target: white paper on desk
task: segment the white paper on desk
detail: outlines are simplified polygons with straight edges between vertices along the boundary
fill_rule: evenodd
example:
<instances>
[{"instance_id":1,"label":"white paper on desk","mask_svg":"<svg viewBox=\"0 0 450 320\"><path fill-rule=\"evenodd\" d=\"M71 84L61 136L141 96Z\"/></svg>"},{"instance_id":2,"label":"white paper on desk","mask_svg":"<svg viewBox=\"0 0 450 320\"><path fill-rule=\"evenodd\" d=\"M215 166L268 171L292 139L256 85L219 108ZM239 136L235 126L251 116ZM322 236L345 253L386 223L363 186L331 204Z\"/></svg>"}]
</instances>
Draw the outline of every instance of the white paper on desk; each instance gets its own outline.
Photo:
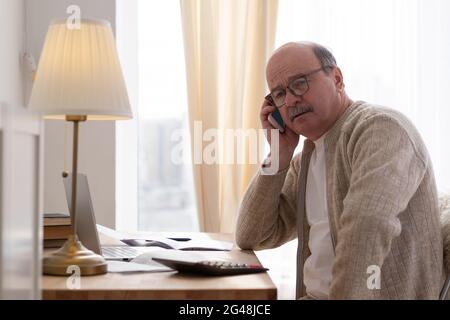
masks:
<instances>
[{"instance_id":1,"label":"white paper on desk","mask_svg":"<svg viewBox=\"0 0 450 320\"><path fill-rule=\"evenodd\" d=\"M97 224L97 228L98 232L103 234L107 236L108 237L118 240L120 240L129 237L129 236L117 231L101 225Z\"/></svg>"},{"instance_id":2,"label":"white paper on desk","mask_svg":"<svg viewBox=\"0 0 450 320\"><path fill-rule=\"evenodd\" d=\"M101 233L111 238L118 240L128 239L145 240L151 240L164 243L174 249L180 250L207 251L229 251L233 248L233 243L231 242L215 240L202 237L200 233L198 238L187 241L176 241L160 235L151 235L143 237L131 237L125 234L98 224L97 225L97 230Z\"/></svg>"},{"instance_id":3,"label":"white paper on desk","mask_svg":"<svg viewBox=\"0 0 450 320\"><path fill-rule=\"evenodd\" d=\"M152 265L156 262L151 258L161 258L165 259L178 260L190 262L196 262L208 260L212 260L210 254L203 252L184 251L172 250L160 249L162 250L156 250L147 252L140 255L130 261L139 264L147 264ZM228 261L230 260L219 258L214 258L215 261Z\"/></svg>"},{"instance_id":4,"label":"white paper on desk","mask_svg":"<svg viewBox=\"0 0 450 320\"><path fill-rule=\"evenodd\" d=\"M221 241L210 239L194 239L187 241L179 241L173 240L163 236L157 235L151 235L144 238L134 238L130 240L136 242L136 246L160 246L160 243L167 245L168 249L174 249L188 251L230 251L233 246L232 242ZM154 245L151 241L157 242ZM128 238L122 238L125 239L130 239Z\"/></svg>"},{"instance_id":5,"label":"white paper on desk","mask_svg":"<svg viewBox=\"0 0 450 320\"><path fill-rule=\"evenodd\" d=\"M116 273L120 273L143 272L159 272L172 271L172 269L155 262L147 264L142 264L130 262L116 261L107 261L108 267L108 272Z\"/></svg>"},{"instance_id":6,"label":"white paper on desk","mask_svg":"<svg viewBox=\"0 0 450 320\"><path fill-rule=\"evenodd\" d=\"M184 242L175 241L174 248L180 250L191 250L196 251L196 250L200 251L204 250L206 251L210 250L215 251L229 251L233 248L233 243L231 242L222 241L210 239L193 239L188 241Z\"/></svg>"}]
</instances>

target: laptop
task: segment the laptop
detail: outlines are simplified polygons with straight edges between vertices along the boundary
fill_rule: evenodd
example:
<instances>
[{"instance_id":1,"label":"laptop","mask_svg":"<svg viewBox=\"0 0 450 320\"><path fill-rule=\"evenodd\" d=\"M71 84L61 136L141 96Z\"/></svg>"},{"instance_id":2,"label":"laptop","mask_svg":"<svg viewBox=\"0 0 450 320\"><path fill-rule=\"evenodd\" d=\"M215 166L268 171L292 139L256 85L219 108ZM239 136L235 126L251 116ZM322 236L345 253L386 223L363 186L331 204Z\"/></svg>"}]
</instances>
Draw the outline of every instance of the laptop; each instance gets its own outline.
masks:
<instances>
[{"instance_id":1,"label":"laptop","mask_svg":"<svg viewBox=\"0 0 450 320\"><path fill-rule=\"evenodd\" d=\"M130 261L139 255L149 250L149 248L141 247L130 247L126 245L120 246L101 246L99 239L92 202L89 189L87 177L85 174L79 173L77 175L77 212L76 216L77 222L77 236L84 246L98 254L102 255L107 260ZM70 174L65 178L63 178L67 202L69 208L71 207L72 185L72 174Z\"/></svg>"}]
</instances>

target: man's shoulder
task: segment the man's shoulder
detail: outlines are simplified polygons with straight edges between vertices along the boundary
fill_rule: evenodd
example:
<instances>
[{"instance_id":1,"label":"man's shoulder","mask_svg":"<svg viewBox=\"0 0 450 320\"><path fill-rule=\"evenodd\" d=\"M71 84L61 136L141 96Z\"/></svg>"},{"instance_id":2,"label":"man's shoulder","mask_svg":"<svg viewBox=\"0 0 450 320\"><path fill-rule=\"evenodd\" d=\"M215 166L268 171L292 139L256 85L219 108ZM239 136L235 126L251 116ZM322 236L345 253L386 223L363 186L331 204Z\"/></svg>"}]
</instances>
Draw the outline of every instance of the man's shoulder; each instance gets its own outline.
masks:
<instances>
[{"instance_id":1,"label":"man's shoulder","mask_svg":"<svg viewBox=\"0 0 450 320\"><path fill-rule=\"evenodd\" d=\"M410 119L405 115L398 111L388 107L364 102L351 112L346 119L342 127L342 133L346 135L349 140L356 140L366 132L366 136L381 136L387 139L401 135L406 135L419 153L423 155L426 151L425 145L417 129Z\"/></svg>"},{"instance_id":2,"label":"man's shoulder","mask_svg":"<svg viewBox=\"0 0 450 320\"><path fill-rule=\"evenodd\" d=\"M350 130L354 127L359 125L368 124L373 122L390 121L396 123L400 126L406 129L410 127L414 128L414 126L407 116L398 111L388 107L380 105L363 102L349 114L342 128L346 131Z\"/></svg>"},{"instance_id":3,"label":"man's shoulder","mask_svg":"<svg viewBox=\"0 0 450 320\"><path fill-rule=\"evenodd\" d=\"M342 127L342 132L350 135L356 132L362 133L361 131L377 129L382 131L386 134L397 132L404 132L414 141L421 139L417 129L410 119L402 113L389 107L363 102L348 115Z\"/></svg>"}]
</instances>

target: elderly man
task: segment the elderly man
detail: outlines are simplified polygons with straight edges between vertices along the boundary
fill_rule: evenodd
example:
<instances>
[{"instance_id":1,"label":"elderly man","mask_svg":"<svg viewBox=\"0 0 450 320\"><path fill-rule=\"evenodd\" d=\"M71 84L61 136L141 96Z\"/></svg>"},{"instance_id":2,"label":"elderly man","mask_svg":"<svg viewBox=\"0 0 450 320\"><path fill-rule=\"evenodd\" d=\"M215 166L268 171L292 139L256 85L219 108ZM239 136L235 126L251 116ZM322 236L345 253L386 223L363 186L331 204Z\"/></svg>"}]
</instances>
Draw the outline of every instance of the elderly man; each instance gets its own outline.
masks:
<instances>
[{"instance_id":1,"label":"elderly man","mask_svg":"<svg viewBox=\"0 0 450 320\"><path fill-rule=\"evenodd\" d=\"M264 249L277 247L298 237L297 268L297 298L338 299L437 299L444 282L443 249L440 228L436 187L430 158L421 137L408 119L399 112L360 101L352 101L345 92L343 75L331 53L321 45L303 42L286 44L277 50L268 62L266 75L272 101L265 100L260 111L261 125L266 129L273 129L267 117L278 107L286 126L285 132L279 135L279 154L271 154L265 163L278 156L279 170L275 175L264 174L264 165L253 179L242 201L237 225L236 242L243 249ZM293 155L301 134L306 137L301 154Z\"/></svg>"}]
</instances>

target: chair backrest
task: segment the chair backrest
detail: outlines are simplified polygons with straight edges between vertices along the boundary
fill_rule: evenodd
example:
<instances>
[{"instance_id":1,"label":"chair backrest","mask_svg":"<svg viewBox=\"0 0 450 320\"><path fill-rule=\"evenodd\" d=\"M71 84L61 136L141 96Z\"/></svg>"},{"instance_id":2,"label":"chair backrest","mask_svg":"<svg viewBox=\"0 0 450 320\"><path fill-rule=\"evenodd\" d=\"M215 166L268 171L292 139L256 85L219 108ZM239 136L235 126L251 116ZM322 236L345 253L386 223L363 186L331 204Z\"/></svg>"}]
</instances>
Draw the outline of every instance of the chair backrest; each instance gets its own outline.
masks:
<instances>
[{"instance_id":1,"label":"chair backrest","mask_svg":"<svg viewBox=\"0 0 450 320\"><path fill-rule=\"evenodd\" d=\"M447 277L445 284L440 296L441 299L445 299L447 297L450 285L450 195L441 195L439 198L439 204L441 217L442 234L443 238L444 256L444 266L446 271Z\"/></svg>"}]
</instances>

